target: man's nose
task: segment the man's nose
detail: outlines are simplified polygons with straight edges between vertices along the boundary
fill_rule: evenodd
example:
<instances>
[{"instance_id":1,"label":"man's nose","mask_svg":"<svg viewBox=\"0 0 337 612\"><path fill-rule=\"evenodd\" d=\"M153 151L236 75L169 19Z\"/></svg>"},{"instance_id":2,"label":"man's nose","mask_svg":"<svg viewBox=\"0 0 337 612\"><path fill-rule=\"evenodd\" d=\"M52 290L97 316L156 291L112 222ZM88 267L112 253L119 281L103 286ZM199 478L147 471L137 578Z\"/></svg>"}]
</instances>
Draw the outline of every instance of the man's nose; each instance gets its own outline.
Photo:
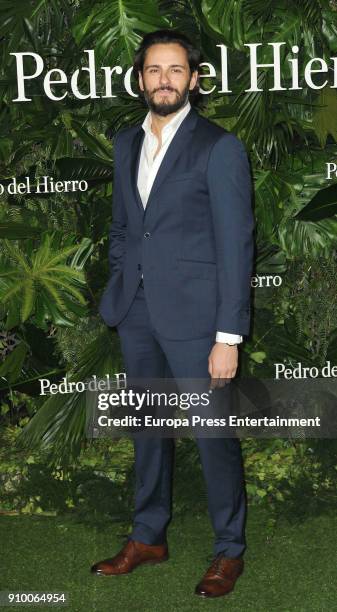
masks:
<instances>
[{"instance_id":1,"label":"man's nose","mask_svg":"<svg viewBox=\"0 0 337 612\"><path fill-rule=\"evenodd\" d=\"M162 71L160 75L160 86L166 86L170 85L170 81L168 73L164 71Z\"/></svg>"}]
</instances>

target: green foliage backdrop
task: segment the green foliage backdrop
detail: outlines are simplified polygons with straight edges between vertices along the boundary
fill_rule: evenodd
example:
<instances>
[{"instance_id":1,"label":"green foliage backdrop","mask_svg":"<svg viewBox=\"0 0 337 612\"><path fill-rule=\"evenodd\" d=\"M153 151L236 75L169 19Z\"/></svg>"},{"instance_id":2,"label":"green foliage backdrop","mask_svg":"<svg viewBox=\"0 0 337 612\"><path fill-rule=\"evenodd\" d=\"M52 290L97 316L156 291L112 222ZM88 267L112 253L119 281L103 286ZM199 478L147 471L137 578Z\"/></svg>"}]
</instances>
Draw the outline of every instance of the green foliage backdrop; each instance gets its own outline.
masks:
<instances>
[{"instance_id":1,"label":"green foliage backdrop","mask_svg":"<svg viewBox=\"0 0 337 612\"><path fill-rule=\"evenodd\" d=\"M243 139L249 153L254 181L256 228L256 274L281 274L282 287L255 288L252 332L242 351L241 376L274 377L274 361L319 366L327 359L337 363L337 179L326 185L325 162L337 161L337 92L327 87L316 91L305 86L299 91L273 91L270 71L261 69L259 84L263 92L244 93L249 84L248 42L286 42L282 52L283 82L290 86L289 60L293 43L300 47L299 59L303 65L314 56L329 59L337 50L337 2L322 0L190 0L137 2L110 0L1 0L0 7L0 182L6 186L13 177L29 177L32 185L44 174L63 180L87 180L90 189L83 193L0 195L0 355L0 386L3 397L1 422L18 426L23 432L20 438L28 447L49 448L54 463L71 462L84 446L85 407L83 394L39 398L38 378L45 377L57 380L66 374L70 380L84 380L89 376L117 372L123 368L116 331L106 328L97 313L98 300L109 275L107 253L112 197L113 163L112 135L121 128L142 120L146 111L139 100L125 94L121 80L113 80L114 99L79 100L70 95L56 103L47 99L37 79L29 85L30 103L12 103L17 94L14 52L33 51L44 58L47 70L57 66L70 75L88 60L83 51L94 48L97 64L131 66L134 52L143 34L161 27L173 27L184 31L202 48L203 60L213 63L220 72L218 43L229 47L232 93L205 95L199 111ZM260 62L270 61L270 47L261 48ZM214 84L204 77L202 87L209 90Z\"/></svg>"}]
</instances>

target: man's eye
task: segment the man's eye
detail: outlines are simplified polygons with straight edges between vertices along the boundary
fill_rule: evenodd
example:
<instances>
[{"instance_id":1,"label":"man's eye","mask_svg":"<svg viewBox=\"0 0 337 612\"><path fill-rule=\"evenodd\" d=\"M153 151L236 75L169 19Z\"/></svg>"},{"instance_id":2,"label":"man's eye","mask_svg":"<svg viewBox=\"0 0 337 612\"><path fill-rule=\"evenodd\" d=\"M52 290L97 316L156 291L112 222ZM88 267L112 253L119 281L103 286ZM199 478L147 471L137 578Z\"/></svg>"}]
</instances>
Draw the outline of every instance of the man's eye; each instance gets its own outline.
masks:
<instances>
[{"instance_id":1,"label":"man's eye","mask_svg":"<svg viewBox=\"0 0 337 612\"><path fill-rule=\"evenodd\" d=\"M157 69L153 68L154 69L150 69L150 72L157 72Z\"/></svg>"},{"instance_id":2,"label":"man's eye","mask_svg":"<svg viewBox=\"0 0 337 612\"><path fill-rule=\"evenodd\" d=\"M179 72L180 74L181 70L177 68L175 68L171 70L173 70L173 72Z\"/></svg>"}]
</instances>

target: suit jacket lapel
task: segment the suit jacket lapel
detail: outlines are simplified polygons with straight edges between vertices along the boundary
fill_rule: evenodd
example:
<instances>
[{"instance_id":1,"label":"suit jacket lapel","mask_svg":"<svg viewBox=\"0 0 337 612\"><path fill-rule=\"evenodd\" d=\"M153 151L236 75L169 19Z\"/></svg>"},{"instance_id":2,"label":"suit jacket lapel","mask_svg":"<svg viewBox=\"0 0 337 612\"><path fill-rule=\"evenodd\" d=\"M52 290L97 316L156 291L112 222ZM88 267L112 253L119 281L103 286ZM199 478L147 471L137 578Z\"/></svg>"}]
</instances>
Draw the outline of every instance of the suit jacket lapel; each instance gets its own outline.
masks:
<instances>
[{"instance_id":1,"label":"suit jacket lapel","mask_svg":"<svg viewBox=\"0 0 337 612\"><path fill-rule=\"evenodd\" d=\"M147 210L152 200L154 195L172 168L176 160L180 154L188 145L188 139L196 124L198 116L197 112L192 108L180 125L171 142L170 143L158 170L156 177L154 181L147 201L146 210Z\"/></svg>"},{"instance_id":2,"label":"suit jacket lapel","mask_svg":"<svg viewBox=\"0 0 337 612\"><path fill-rule=\"evenodd\" d=\"M198 113L192 108L180 125L167 150L161 163L150 192L145 210L142 203L137 185L137 181L140 158L141 150L145 135L144 131L140 125L132 141L130 172L131 170L130 182L135 200L141 212L145 213L149 207L155 193L162 183L173 166L177 158L187 145L187 139L191 134L196 124L198 117Z\"/></svg>"},{"instance_id":3,"label":"suit jacket lapel","mask_svg":"<svg viewBox=\"0 0 337 612\"><path fill-rule=\"evenodd\" d=\"M132 143L131 154L130 177L130 182L135 200L142 213L144 213L144 208L142 203L137 185L137 181L141 150L143 142L145 135L144 131L140 125L133 139Z\"/></svg>"}]
</instances>

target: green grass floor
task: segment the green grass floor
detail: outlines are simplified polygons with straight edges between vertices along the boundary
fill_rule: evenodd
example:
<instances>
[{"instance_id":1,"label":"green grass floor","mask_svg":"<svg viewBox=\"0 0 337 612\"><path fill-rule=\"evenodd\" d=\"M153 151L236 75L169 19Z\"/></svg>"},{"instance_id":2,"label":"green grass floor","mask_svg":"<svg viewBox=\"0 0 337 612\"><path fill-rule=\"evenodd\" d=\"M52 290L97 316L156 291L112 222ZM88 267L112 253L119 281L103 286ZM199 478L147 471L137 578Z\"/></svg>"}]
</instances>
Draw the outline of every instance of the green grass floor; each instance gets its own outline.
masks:
<instances>
[{"instance_id":1,"label":"green grass floor","mask_svg":"<svg viewBox=\"0 0 337 612\"><path fill-rule=\"evenodd\" d=\"M301 523L293 524L285 520L280 520L272 533L267 526L268 515L264 509L252 508L248 513L246 567L233 592L222 598L210 600L199 599L193 592L196 584L208 566L212 553L212 534L207 515L176 518L171 524L169 530L170 560L159 565L138 567L132 574L116 577L97 577L89 574L90 565L96 561L115 554L124 542L125 530L121 524L115 524L98 529L68 518L32 517L0 517L1 560L0 577L0 590L54 592L66 591L69 595L69 606L63 609L73 612L193 612L206 611L303 612L331 612L337 610L337 577L336 548L337 517L325 516L309 517ZM0 609L50 610L50 607L20 606Z\"/></svg>"}]
</instances>

